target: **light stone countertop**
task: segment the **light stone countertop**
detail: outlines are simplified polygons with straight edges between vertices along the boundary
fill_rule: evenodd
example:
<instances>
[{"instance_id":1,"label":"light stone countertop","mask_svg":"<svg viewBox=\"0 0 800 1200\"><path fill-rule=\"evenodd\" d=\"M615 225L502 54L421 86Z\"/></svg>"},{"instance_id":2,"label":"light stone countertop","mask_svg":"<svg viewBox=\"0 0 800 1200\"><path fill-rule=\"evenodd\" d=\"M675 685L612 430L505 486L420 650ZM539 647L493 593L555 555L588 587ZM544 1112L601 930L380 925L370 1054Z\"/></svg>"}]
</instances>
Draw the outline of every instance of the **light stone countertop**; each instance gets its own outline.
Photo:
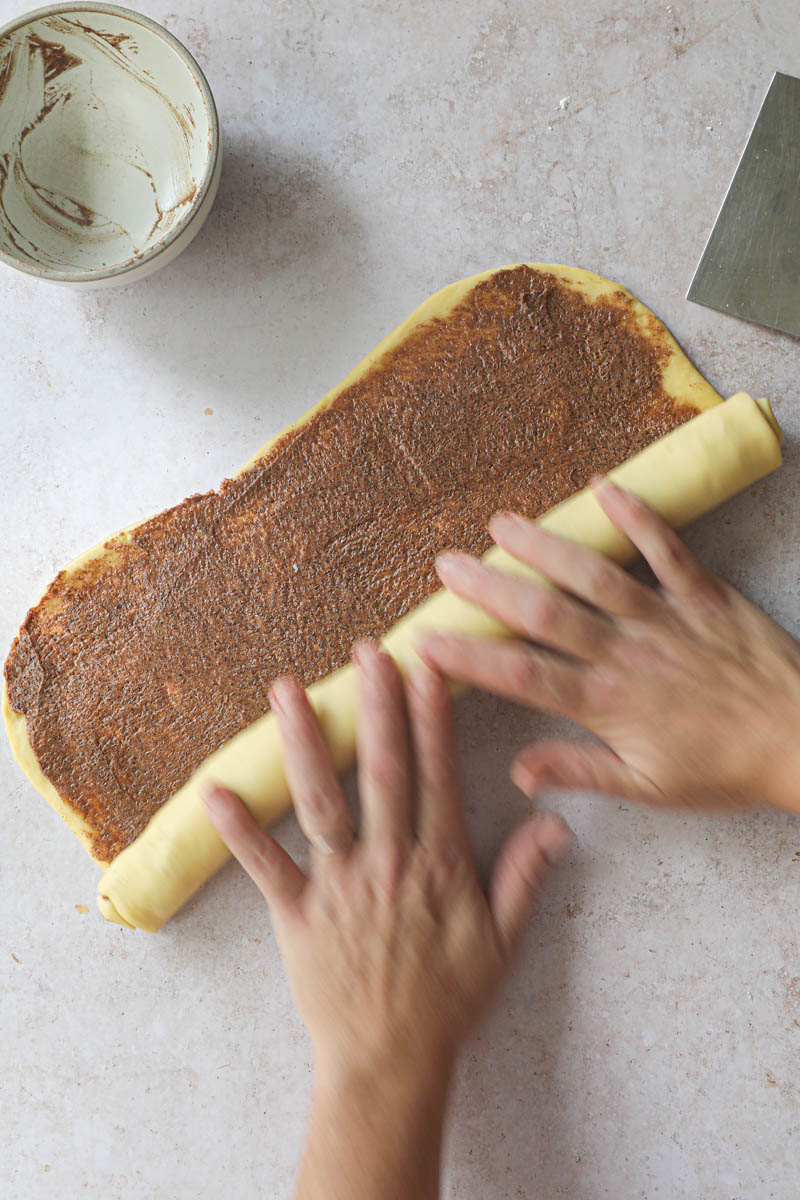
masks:
<instances>
[{"instance_id":1,"label":"light stone countertop","mask_svg":"<svg viewBox=\"0 0 800 1200\"><path fill-rule=\"evenodd\" d=\"M271 434L308 407L421 300L445 283L484 268L523 259L581 264L626 284L662 317L717 389L770 395L788 437L784 469L693 528L688 539L705 559L796 634L800 633L800 407L797 341L687 303L685 291L773 70L800 74L800 23L795 0L545 4L506 0L370 3L175 1L146 8L190 46L206 71L219 106L225 158L218 203L196 242L162 273L126 289L78 295L0 268L3 521L0 608L6 646L40 588L75 554L115 529L216 484ZM766 813L729 818L639 811L594 796L554 797L578 834L578 849L545 898L519 967L489 1022L464 1053L447 1138L445 1196L468 1200L533 1197L752 1200L796 1197L800 1162L800 826L788 816ZM228 867L155 938L103 923L94 906L97 872L81 847L22 777L7 751L2 753L2 907L0 911L0 1195L4 1199L289 1197L310 1089L309 1045L291 1004L261 899L237 867ZM528 807L504 774L513 749L557 725L484 696L459 705L471 821L482 863ZM292 820L278 827L286 846L302 851ZM18 0L0 0L0 24L17 13Z\"/></svg>"}]
</instances>

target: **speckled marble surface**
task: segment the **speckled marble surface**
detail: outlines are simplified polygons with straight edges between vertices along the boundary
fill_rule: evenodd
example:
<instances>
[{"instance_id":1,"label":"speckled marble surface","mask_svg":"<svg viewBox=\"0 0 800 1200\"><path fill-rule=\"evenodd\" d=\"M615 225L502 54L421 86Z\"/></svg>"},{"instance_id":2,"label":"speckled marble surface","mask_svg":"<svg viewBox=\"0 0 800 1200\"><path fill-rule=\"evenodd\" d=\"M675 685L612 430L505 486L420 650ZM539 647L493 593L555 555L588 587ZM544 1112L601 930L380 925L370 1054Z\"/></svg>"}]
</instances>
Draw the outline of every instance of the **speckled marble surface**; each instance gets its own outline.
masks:
<instances>
[{"instance_id":1,"label":"speckled marble surface","mask_svg":"<svg viewBox=\"0 0 800 1200\"><path fill-rule=\"evenodd\" d=\"M374 4L201 0L146 8L185 41L207 71L220 111L226 156L218 204L196 242L164 272L126 290L77 295L1 270L2 626L7 644L38 589L77 552L112 530L218 482L275 430L305 409L433 289L475 270L521 259L578 263L624 282L659 313L718 390L768 393L789 436L784 470L695 527L688 538L704 557L796 634L800 632L800 405L797 342L686 303L684 293L772 71L800 72L800 27L795 0L548 4L493 0ZM521 962L492 1019L464 1053L447 1141L445 1195L486 1200L539 1196L735 1200L796 1197L800 1149L800 826L787 816L763 813L731 819L637 811L596 797L554 798L577 831L579 847L546 898ZM308 1043L292 1008L260 897L236 867L225 870L156 938L106 925L94 911L95 869L87 856L2 752L0 1195L11 1198L290 1196L310 1086ZM471 697L458 710L473 827L483 863L527 804L504 777L513 748L553 724L489 698ZM301 844L290 819L279 830L293 851ZM16 15L17 3L0 0L0 23Z\"/></svg>"}]
</instances>

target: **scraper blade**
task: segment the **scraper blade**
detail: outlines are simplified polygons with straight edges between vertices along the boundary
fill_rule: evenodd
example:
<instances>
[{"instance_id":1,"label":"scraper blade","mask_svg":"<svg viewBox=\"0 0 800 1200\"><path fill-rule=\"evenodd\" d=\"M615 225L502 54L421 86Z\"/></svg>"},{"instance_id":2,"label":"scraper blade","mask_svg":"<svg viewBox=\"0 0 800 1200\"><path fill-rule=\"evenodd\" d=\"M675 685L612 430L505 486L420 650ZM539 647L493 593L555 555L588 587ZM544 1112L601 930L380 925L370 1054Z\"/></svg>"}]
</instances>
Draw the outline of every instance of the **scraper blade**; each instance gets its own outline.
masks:
<instances>
[{"instance_id":1,"label":"scraper blade","mask_svg":"<svg viewBox=\"0 0 800 1200\"><path fill-rule=\"evenodd\" d=\"M690 300L800 337L800 79L776 72L770 86L686 296Z\"/></svg>"}]
</instances>

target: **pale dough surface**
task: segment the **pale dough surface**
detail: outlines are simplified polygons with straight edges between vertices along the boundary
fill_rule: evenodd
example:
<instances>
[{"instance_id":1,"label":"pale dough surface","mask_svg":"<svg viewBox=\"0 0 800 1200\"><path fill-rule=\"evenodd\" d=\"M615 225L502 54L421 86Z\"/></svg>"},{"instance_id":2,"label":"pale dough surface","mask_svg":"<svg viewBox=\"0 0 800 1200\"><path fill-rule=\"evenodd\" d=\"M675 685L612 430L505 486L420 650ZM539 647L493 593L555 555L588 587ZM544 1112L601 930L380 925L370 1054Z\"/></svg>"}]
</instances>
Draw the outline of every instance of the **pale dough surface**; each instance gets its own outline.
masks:
<instances>
[{"instance_id":1,"label":"pale dough surface","mask_svg":"<svg viewBox=\"0 0 800 1200\"><path fill-rule=\"evenodd\" d=\"M780 464L779 431L767 404L742 395L725 403L696 370L658 319L622 286L582 269L550 264L528 264L535 269L549 272L591 301L621 293L631 298L633 314L643 333L666 340L671 352L662 372L662 387L677 403L692 404L704 414L659 440L613 473L677 525L693 519ZM155 932L225 861L229 854L205 818L197 786L209 776L237 790L263 823L275 819L290 803L283 778L275 724L269 713L224 745L196 770L184 786L156 813L138 839L107 867L99 886L99 908L109 920ZM304 415L267 442L239 470L245 470L289 431L306 423L422 323L448 314L474 286L496 272L487 271L448 286L424 302L338 385ZM502 630L486 616L446 593L439 593L396 625L383 641L403 666L413 659L411 641L415 629L423 625L500 634ZM351 764L354 753L355 699L352 668L346 667L314 685L310 692L340 770ZM545 526L623 561L631 557L631 547L610 527L589 493L578 493L540 518ZM52 783L43 775L28 738L25 717L10 708L4 683L2 700L5 724L14 755L29 779L90 851L90 831L80 815L64 803ZM67 576L95 557L110 554L104 542L83 553L66 568ZM522 569L496 549L489 558L506 569ZM142 521L121 532L130 534Z\"/></svg>"}]
</instances>

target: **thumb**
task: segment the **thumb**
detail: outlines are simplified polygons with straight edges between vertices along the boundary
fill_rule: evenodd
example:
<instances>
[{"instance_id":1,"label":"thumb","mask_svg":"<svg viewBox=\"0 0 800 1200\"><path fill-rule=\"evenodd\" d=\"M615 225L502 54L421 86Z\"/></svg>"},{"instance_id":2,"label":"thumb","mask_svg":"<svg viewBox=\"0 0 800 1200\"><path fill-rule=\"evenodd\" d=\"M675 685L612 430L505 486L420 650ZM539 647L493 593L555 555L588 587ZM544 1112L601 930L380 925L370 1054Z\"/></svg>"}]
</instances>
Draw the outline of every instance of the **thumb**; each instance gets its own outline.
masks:
<instances>
[{"instance_id":1,"label":"thumb","mask_svg":"<svg viewBox=\"0 0 800 1200\"><path fill-rule=\"evenodd\" d=\"M517 945L535 899L552 867L565 856L573 842L573 834L564 820L553 813L545 812L536 814L517 828L505 842L496 861L489 888L489 903L496 927L507 952L511 953Z\"/></svg>"},{"instance_id":2,"label":"thumb","mask_svg":"<svg viewBox=\"0 0 800 1200\"><path fill-rule=\"evenodd\" d=\"M513 781L525 794L532 796L547 787L574 789L582 788L641 802L654 801L658 798L653 785L643 776L628 765L606 746L591 742L554 742L537 744L523 749L514 760L510 772Z\"/></svg>"}]
</instances>

